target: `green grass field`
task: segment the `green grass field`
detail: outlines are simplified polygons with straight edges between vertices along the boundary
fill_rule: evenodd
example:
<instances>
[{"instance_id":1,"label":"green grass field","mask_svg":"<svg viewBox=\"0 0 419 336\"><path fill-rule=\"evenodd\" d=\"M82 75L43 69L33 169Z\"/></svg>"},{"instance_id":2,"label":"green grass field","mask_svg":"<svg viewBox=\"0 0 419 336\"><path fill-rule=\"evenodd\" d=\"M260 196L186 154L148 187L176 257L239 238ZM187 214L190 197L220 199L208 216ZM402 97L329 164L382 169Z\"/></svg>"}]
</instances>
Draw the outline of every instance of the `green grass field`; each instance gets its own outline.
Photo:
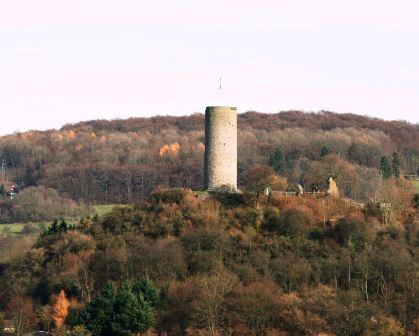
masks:
<instances>
[{"instance_id":1,"label":"green grass field","mask_svg":"<svg viewBox=\"0 0 419 336\"><path fill-rule=\"evenodd\" d=\"M419 180L412 180L412 182L415 187L417 193L419 193Z\"/></svg>"},{"instance_id":2,"label":"green grass field","mask_svg":"<svg viewBox=\"0 0 419 336\"><path fill-rule=\"evenodd\" d=\"M13 224L1 224L0 227L0 234L19 234L22 230L25 224L20 223L17 223Z\"/></svg>"},{"instance_id":3,"label":"green grass field","mask_svg":"<svg viewBox=\"0 0 419 336\"><path fill-rule=\"evenodd\" d=\"M4 234L9 235L17 235L21 233L23 228L25 225L25 223L14 223L10 224L0 224L0 235ZM93 205L93 210L91 215L97 214L100 217L105 215L111 211L115 206L116 205L95 205L94 207ZM33 223L34 225L41 226L42 224L47 225L51 224L52 223L40 222L38 223ZM67 222L71 223L75 223L77 219L69 219Z\"/></svg>"},{"instance_id":4,"label":"green grass field","mask_svg":"<svg viewBox=\"0 0 419 336\"><path fill-rule=\"evenodd\" d=\"M116 205L97 205L93 206L93 208L94 210L92 215L96 214L100 217L105 215L109 213Z\"/></svg>"}]
</instances>

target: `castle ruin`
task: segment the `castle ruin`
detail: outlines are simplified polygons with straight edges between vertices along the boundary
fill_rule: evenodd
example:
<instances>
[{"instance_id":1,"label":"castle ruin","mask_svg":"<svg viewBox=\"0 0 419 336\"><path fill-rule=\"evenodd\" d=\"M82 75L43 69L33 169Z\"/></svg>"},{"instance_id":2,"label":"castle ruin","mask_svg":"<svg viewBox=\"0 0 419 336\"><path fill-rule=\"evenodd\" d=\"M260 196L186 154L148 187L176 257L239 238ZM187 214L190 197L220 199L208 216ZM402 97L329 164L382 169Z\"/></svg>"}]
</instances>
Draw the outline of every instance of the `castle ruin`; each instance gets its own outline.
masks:
<instances>
[{"instance_id":1,"label":"castle ruin","mask_svg":"<svg viewBox=\"0 0 419 336\"><path fill-rule=\"evenodd\" d=\"M209 191L226 189L224 190L237 191L237 108L226 106L208 106L205 112L205 144L204 179L204 188Z\"/></svg>"}]
</instances>

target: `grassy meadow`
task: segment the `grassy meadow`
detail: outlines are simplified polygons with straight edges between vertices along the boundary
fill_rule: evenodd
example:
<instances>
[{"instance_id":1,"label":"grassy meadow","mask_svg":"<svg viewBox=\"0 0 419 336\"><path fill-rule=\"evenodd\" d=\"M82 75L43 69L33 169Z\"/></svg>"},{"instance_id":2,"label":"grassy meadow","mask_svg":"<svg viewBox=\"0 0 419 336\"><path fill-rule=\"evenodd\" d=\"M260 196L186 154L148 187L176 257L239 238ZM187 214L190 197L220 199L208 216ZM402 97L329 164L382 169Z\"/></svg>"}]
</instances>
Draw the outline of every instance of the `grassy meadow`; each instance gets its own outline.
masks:
<instances>
[{"instance_id":1,"label":"grassy meadow","mask_svg":"<svg viewBox=\"0 0 419 336\"><path fill-rule=\"evenodd\" d=\"M26 223L12 223L10 224L0 224L0 235L20 235ZM105 215L110 212L115 205L110 204L108 205L96 205L92 207L93 209L91 216L92 215L96 214L101 217ZM48 226L51 222L39 222L35 223L31 223L39 227L43 226L44 227ZM70 219L66 221L71 224L77 221L76 219Z\"/></svg>"}]
</instances>

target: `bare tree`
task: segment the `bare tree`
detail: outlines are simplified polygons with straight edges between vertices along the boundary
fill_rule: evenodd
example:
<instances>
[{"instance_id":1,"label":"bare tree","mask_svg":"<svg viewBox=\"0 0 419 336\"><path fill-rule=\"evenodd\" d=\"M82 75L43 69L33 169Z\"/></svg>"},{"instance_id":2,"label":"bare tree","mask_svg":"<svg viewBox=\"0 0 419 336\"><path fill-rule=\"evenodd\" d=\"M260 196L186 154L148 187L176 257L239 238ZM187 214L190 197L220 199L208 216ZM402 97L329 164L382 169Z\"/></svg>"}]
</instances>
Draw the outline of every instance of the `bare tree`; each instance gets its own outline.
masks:
<instances>
[{"instance_id":1,"label":"bare tree","mask_svg":"<svg viewBox=\"0 0 419 336\"><path fill-rule=\"evenodd\" d=\"M203 277L200 284L202 292L200 298L196 301L195 310L199 323L207 329L211 336L219 335L223 327L223 311L227 295L231 292L236 282L236 278L226 270L222 268L218 268L212 275Z\"/></svg>"},{"instance_id":2,"label":"bare tree","mask_svg":"<svg viewBox=\"0 0 419 336\"><path fill-rule=\"evenodd\" d=\"M33 303L31 299L26 297L14 297L9 303L7 307L8 316L13 322L16 336L21 336L28 332L32 326L34 326L36 320L33 308Z\"/></svg>"}]
</instances>

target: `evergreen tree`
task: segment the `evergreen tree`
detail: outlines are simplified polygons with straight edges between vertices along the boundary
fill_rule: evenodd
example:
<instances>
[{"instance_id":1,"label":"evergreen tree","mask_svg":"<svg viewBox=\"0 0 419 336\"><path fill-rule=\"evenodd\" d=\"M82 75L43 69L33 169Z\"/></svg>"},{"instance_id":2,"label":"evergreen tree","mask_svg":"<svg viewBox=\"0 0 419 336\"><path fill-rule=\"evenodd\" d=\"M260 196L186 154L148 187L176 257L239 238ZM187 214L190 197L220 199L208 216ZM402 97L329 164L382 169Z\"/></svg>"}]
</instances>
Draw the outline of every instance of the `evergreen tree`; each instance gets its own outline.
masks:
<instances>
[{"instance_id":1,"label":"evergreen tree","mask_svg":"<svg viewBox=\"0 0 419 336\"><path fill-rule=\"evenodd\" d=\"M380 166L380 170L382 175L384 179L389 179L392 175L392 170L388 159L386 156L382 156L381 159Z\"/></svg>"},{"instance_id":2,"label":"evergreen tree","mask_svg":"<svg viewBox=\"0 0 419 336\"><path fill-rule=\"evenodd\" d=\"M320 153L320 155L322 158L328 155L329 153L329 149L327 145L323 145L321 148Z\"/></svg>"},{"instance_id":3,"label":"evergreen tree","mask_svg":"<svg viewBox=\"0 0 419 336\"><path fill-rule=\"evenodd\" d=\"M150 278L146 278L141 280L134 283L132 288L134 293L137 295L143 295L144 299L154 308L158 308L161 307L162 302L160 292L155 286L152 280L148 279Z\"/></svg>"},{"instance_id":4,"label":"evergreen tree","mask_svg":"<svg viewBox=\"0 0 419 336\"><path fill-rule=\"evenodd\" d=\"M392 156L392 166L393 176L399 178L400 176L400 159L397 153L395 151Z\"/></svg>"},{"instance_id":5,"label":"evergreen tree","mask_svg":"<svg viewBox=\"0 0 419 336\"><path fill-rule=\"evenodd\" d=\"M47 230L47 234L54 234L59 232L59 226L58 221L59 220L55 219L52 224Z\"/></svg>"},{"instance_id":6,"label":"evergreen tree","mask_svg":"<svg viewBox=\"0 0 419 336\"><path fill-rule=\"evenodd\" d=\"M419 210L419 193L416 193L413 197L413 204L416 209Z\"/></svg>"},{"instance_id":7,"label":"evergreen tree","mask_svg":"<svg viewBox=\"0 0 419 336\"><path fill-rule=\"evenodd\" d=\"M282 167L282 155L281 151L277 148L270 156L269 161L269 166L277 173L279 173L281 171Z\"/></svg>"},{"instance_id":8,"label":"evergreen tree","mask_svg":"<svg viewBox=\"0 0 419 336\"><path fill-rule=\"evenodd\" d=\"M110 318L111 322L109 330L110 332L101 335L113 335L128 336L134 333L144 332L151 327L153 320L152 308L149 302L147 302L142 294L136 295L133 292L131 284L125 283L120 290L113 303L113 316Z\"/></svg>"},{"instance_id":9,"label":"evergreen tree","mask_svg":"<svg viewBox=\"0 0 419 336\"><path fill-rule=\"evenodd\" d=\"M60 225L59 223L58 231L61 232L67 232L69 228L69 227L66 221L65 220L61 220Z\"/></svg>"},{"instance_id":10,"label":"evergreen tree","mask_svg":"<svg viewBox=\"0 0 419 336\"><path fill-rule=\"evenodd\" d=\"M104 288L101 293L86 306L85 312L68 320L71 326L81 325L86 327L90 331L93 336L106 336L110 335L121 336L127 336L147 331L151 326L153 322L153 302L149 302L145 297L148 296L151 300L156 300L155 294L158 293L151 281L149 280L134 286L131 282L124 282L119 288L113 283L108 283ZM143 290L147 291L143 294Z\"/></svg>"},{"instance_id":11,"label":"evergreen tree","mask_svg":"<svg viewBox=\"0 0 419 336\"><path fill-rule=\"evenodd\" d=\"M76 320L70 322L79 325L83 325L94 335L106 335L103 332L106 327L105 324L107 323L109 324L110 319L113 315L113 303L117 295L117 286L113 283L108 283L103 289L99 295L90 302L87 306L84 314L80 314L79 320L75 319Z\"/></svg>"},{"instance_id":12,"label":"evergreen tree","mask_svg":"<svg viewBox=\"0 0 419 336\"><path fill-rule=\"evenodd\" d=\"M292 169L293 169L295 159L294 161L292 154L287 154L289 155L285 155L285 168L288 172L289 171Z\"/></svg>"},{"instance_id":13,"label":"evergreen tree","mask_svg":"<svg viewBox=\"0 0 419 336\"><path fill-rule=\"evenodd\" d=\"M6 193L4 184L0 184L0 195L4 195Z\"/></svg>"},{"instance_id":14,"label":"evergreen tree","mask_svg":"<svg viewBox=\"0 0 419 336\"><path fill-rule=\"evenodd\" d=\"M75 225L71 224L69 225L64 219L59 222L58 221L56 218L53 223L43 232L43 236L51 235L55 234L64 233L70 230L75 230Z\"/></svg>"}]
</instances>

